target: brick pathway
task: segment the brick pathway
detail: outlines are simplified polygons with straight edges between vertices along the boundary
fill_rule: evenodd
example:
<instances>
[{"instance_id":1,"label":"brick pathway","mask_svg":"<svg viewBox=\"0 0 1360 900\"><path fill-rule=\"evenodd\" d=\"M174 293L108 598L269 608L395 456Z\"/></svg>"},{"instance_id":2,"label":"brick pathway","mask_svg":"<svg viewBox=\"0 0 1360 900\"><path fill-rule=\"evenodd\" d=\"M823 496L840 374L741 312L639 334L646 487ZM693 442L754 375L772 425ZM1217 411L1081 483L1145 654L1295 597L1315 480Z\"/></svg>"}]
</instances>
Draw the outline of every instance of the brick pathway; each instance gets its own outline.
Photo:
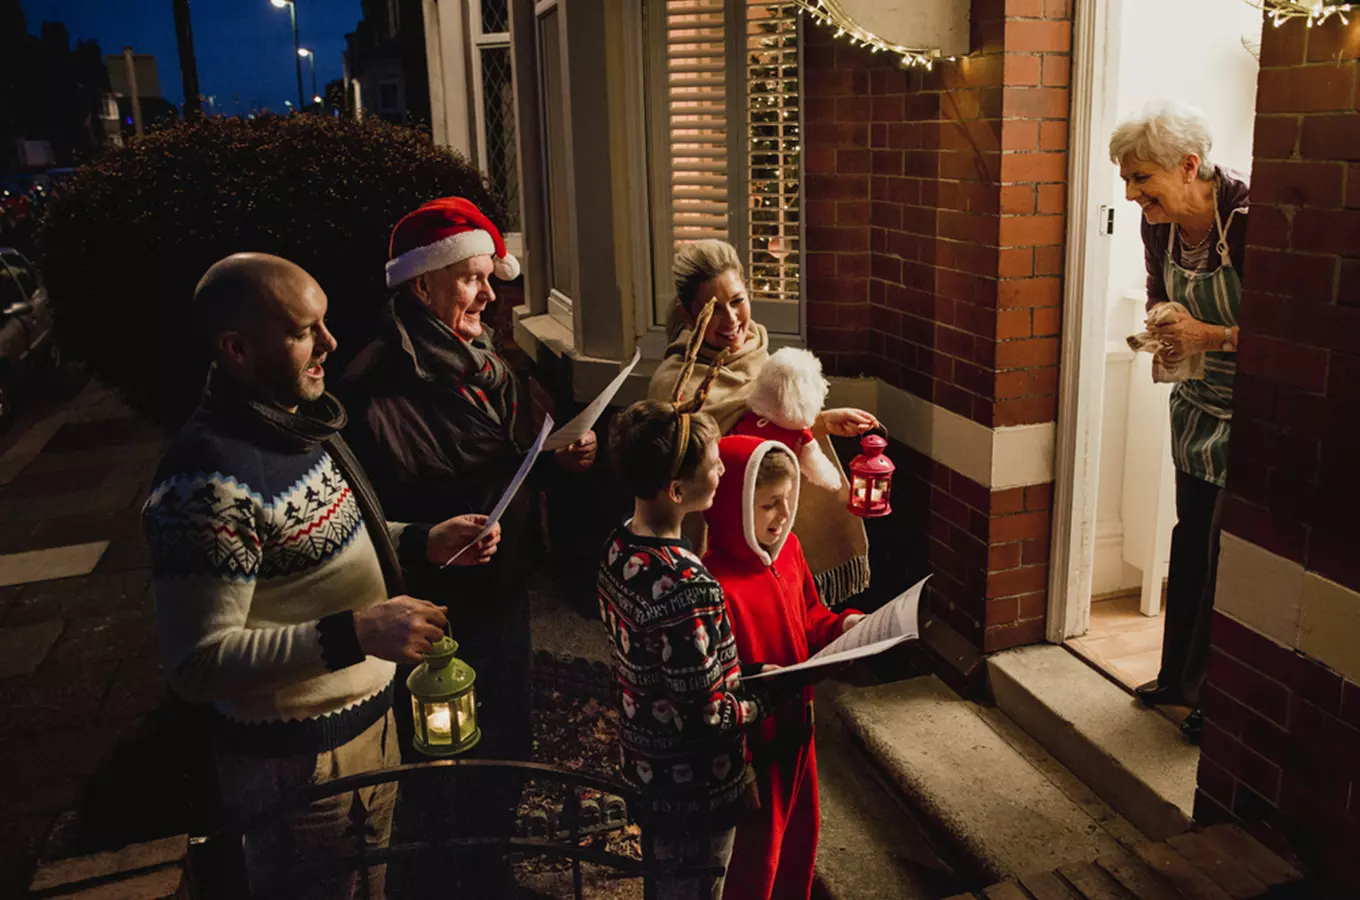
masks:
<instances>
[{"instance_id":1,"label":"brick pathway","mask_svg":"<svg viewBox=\"0 0 1360 900\"><path fill-rule=\"evenodd\" d=\"M120 843L155 824L173 804L149 802L139 794L165 794L166 781L148 785L149 776L167 776L163 760L139 750L166 694L156 651L147 554L139 533L138 512L163 445L163 436L93 384L74 400L5 439L0 451L0 712L0 768L7 780L6 799L0 805L0 896L21 896L36 859L82 852L107 840Z\"/></svg>"},{"instance_id":2,"label":"brick pathway","mask_svg":"<svg viewBox=\"0 0 1360 900\"><path fill-rule=\"evenodd\" d=\"M1136 856L1126 853L1113 854L1090 862L1065 865L1052 872L1041 872L991 886L980 892L958 895L948 900L1140 900L1266 900L1273 898L1300 900L1314 896L1302 882L1302 874L1235 825L1222 824L1173 837L1167 842L1145 844L1135 848Z\"/></svg>"}]
</instances>

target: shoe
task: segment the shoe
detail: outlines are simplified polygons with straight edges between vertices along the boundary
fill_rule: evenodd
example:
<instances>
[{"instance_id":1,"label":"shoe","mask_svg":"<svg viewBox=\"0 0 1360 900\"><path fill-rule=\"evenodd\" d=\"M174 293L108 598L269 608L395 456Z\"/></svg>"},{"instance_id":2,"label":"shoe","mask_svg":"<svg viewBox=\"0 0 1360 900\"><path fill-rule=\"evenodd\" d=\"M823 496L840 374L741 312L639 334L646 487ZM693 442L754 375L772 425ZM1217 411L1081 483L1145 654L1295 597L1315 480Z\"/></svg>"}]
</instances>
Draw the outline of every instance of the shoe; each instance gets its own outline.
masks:
<instances>
[{"instance_id":1,"label":"shoe","mask_svg":"<svg viewBox=\"0 0 1360 900\"><path fill-rule=\"evenodd\" d=\"M1202 710L1196 709L1189 713L1180 725L1181 732L1192 745L1199 745L1204 725Z\"/></svg>"},{"instance_id":2,"label":"shoe","mask_svg":"<svg viewBox=\"0 0 1360 900\"><path fill-rule=\"evenodd\" d=\"M1135 694L1140 703L1149 708L1162 705L1180 704L1182 700L1180 691L1167 687L1163 687L1155 680L1135 688Z\"/></svg>"}]
</instances>

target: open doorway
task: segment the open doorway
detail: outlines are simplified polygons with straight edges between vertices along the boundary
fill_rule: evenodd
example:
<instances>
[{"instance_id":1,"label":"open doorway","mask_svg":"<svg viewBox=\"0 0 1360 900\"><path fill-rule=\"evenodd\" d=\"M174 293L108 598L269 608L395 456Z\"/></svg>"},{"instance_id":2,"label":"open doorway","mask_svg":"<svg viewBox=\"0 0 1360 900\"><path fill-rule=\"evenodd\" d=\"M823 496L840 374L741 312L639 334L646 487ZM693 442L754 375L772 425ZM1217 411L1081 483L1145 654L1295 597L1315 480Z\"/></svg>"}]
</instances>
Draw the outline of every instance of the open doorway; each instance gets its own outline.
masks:
<instances>
[{"instance_id":1,"label":"open doorway","mask_svg":"<svg viewBox=\"0 0 1360 900\"><path fill-rule=\"evenodd\" d=\"M1175 509L1168 408L1170 386L1152 383L1150 355L1131 353L1124 337L1144 329L1145 267L1138 208L1124 200L1123 185L1105 150L1113 126L1151 101L1173 99L1200 107L1214 130L1213 162L1247 175L1251 165L1261 12L1241 0L1086 0L1078 3L1074 63L1067 303L1064 322L1064 385L1060 402L1054 540L1055 575L1050 589L1049 640L1064 643L1128 690L1156 677L1160 662L1163 595Z\"/></svg>"}]
</instances>

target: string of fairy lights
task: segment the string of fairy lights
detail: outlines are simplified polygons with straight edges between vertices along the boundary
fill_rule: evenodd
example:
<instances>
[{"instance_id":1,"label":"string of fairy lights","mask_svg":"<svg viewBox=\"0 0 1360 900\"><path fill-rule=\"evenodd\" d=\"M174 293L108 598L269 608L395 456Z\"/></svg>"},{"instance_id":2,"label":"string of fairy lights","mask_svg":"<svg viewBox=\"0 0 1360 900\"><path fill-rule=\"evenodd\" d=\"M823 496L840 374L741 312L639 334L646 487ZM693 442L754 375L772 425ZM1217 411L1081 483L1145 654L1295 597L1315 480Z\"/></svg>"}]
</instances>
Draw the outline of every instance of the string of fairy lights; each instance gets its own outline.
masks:
<instances>
[{"instance_id":1,"label":"string of fairy lights","mask_svg":"<svg viewBox=\"0 0 1360 900\"><path fill-rule=\"evenodd\" d=\"M899 57L899 63L904 69L917 66L929 69L938 61L946 58L938 48L911 48L886 41L855 23L842 8L837 0L794 0L801 13L824 25L836 28L836 37L848 39L853 46L865 46L874 53L885 52Z\"/></svg>"},{"instance_id":2,"label":"string of fairy lights","mask_svg":"<svg viewBox=\"0 0 1360 900\"><path fill-rule=\"evenodd\" d=\"M1347 2L1330 2L1330 0L1246 0L1249 4L1264 11L1276 28L1291 19L1306 19L1308 27L1323 24L1334 15L1344 24L1349 24L1350 20L1348 15L1355 8L1360 12L1360 5Z\"/></svg>"}]
</instances>

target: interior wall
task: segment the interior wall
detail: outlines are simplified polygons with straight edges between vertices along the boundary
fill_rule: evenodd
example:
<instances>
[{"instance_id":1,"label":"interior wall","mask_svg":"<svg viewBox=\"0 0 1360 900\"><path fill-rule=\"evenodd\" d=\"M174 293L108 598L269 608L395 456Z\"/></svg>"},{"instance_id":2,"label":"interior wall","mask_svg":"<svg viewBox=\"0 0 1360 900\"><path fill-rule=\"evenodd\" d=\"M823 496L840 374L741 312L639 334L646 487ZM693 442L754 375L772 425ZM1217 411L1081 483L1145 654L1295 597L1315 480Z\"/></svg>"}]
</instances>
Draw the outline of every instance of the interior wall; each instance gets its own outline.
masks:
<instances>
[{"instance_id":1,"label":"interior wall","mask_svg":"<svg viewBox=\"0 0 1360 900\"><path fill-rule=\"evenodd\" d=\"M1169 98L1197 106L1209 120L1215 137L1211 160L1242 173L1250 172L1258 62L1242 43L1259 39L1261 12L1238 0L1121 0L1117 35L1111 45L1115 109L1110 120L1116 123L1136 113L1148 103ZM1102 412L1102 440L1097 505L1097 544L1093 578L1093 595L1137 587L1142 573L1124 560L1123 536L1129 528L1153 529L1152 520L1125 521L1122 486L1156 480L1156 469L1145 460L1128 458L1128 464L1147 468L1146 476L1124 470L1130 429L1148 429L1162 423L1130 420L1130 409L1147 409L1148 403L1129 403L1129 391L1145 387L1132 379L1146 374L1136 371L1123 338L1142 327L1145 269L1138 208L1125 200L1117 167L1108 167L1115 200L1115 228L1108 245L1111 253L1107 291L1107 366Z\"/></svg>"}]
</instances>

